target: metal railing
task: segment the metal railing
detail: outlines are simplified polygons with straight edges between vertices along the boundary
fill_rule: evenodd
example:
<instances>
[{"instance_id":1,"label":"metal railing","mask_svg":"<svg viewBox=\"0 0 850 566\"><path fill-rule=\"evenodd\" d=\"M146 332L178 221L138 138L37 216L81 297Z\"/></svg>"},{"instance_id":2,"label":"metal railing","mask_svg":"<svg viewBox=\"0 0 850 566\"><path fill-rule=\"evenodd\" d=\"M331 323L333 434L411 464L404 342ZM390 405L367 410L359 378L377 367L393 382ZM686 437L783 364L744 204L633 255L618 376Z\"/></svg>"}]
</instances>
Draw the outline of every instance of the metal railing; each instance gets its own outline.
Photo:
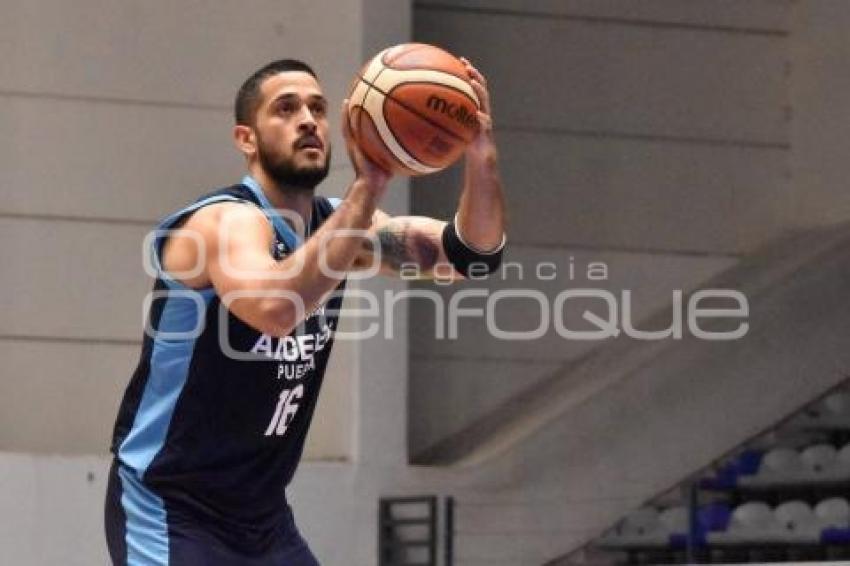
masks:
<instances>
[{"instance_id":1,"label":"metal railing","mask_svg":"<svg viewBox=\"0 0 850 566\"><path fill-rule=\"evenodd\" d=\"M438 564L438 551L439 543L438 520L439 500L436 495L411 497L384 497L379 500L378 521L379 531L379 566L453 566L454 543L454 501L452 497L445 497L443 508L443 565Z\"/></svg>"}]
</instances>

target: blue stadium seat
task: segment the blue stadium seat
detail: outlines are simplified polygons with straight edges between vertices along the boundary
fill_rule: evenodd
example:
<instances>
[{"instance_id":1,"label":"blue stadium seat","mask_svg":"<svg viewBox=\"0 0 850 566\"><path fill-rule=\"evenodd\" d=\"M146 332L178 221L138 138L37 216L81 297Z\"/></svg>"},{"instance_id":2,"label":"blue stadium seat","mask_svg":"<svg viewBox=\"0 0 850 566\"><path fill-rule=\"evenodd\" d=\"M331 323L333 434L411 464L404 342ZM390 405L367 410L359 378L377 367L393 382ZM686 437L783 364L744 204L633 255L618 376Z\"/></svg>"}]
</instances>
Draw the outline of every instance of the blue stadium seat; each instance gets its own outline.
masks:
<instances>
[{"instance_id":1,"label":"blue stadium seat","mask_svg":"<svg viewBox=\"0 0 850 566\"><path fill-rule=\"evenodd\" d=\"M700 486L704 489L724 490L734 488L737 484L739 477L744 476L752 476L759 470L763 456L763 451L752 449L747 449L742 452L725 464L719 467L711 477L703 478L700 482Z\"/></svg>"},{"instance_id":2,"label":"blue stadium seat","mask_svg":"<svg viewBox=\"0 0 850 566\"><path fill-rule=\"evenodd\" d=\"M721 532L726 530L730 522L732 513L728 504L721 502L715 502L700 507L697 513L697 521L699 526L706 532Z\"/></svg>"}]
</instances>

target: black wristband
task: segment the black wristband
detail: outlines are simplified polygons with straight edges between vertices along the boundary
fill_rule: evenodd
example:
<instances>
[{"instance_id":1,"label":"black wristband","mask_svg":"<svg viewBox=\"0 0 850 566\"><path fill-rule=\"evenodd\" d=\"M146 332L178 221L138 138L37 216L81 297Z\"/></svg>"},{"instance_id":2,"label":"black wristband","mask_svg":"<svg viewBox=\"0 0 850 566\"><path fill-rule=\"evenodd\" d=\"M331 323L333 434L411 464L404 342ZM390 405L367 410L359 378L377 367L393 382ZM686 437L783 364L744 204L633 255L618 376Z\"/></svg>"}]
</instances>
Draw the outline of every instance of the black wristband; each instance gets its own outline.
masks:
<instances>
[{"instance_id":1,"label":"black wristband","mask_svg":"<svg viewBox=\"0 0 850 566\"><path fill-rule=\"evenodd\" d=\"M497 250L489 253L483 253L469 247L459 236L454 222L449 222L445 227L442 233L442 244L447 257L457 271L467 277L473 278L488 275L497 269L501 263L504 246L504 241Z\"/></svg>"}]
</instances>

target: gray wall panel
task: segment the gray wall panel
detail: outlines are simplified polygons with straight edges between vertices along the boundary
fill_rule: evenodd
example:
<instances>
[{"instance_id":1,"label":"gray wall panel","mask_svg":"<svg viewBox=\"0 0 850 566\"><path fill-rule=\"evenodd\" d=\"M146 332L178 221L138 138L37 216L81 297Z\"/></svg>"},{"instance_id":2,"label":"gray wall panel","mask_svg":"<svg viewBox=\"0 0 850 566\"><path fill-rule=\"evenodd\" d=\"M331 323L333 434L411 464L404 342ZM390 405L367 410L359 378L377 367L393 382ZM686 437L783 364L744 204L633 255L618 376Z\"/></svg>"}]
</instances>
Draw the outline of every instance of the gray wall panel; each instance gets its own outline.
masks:
<instances>
[{"instance_id":1,"label":"gray wall panel","mask_svg":"<svg viewBox=\"0 0 850 566\"><path fill-rule=\"evenodd\" d=\"M782 143L788 141L785 105L787 42L783 36L717 33L680 29L590 25L575 21L445 11L419 10L416 18L415 39L441 45L458 54L467 56L485 73L491 86L497 124L539 130L564 130L731 140L766 143Z\"/></svg>"},{"instance_id":2,"label":"gray wall panel","mask_svg":"<svg viewBox=\"0 0 850 566\"><path fill-rule=\"evenodd\" d=\"M414 455L429 447L435 442L459 431L466 425L511 401L512 396L554 373L560 366L556 363L542 363L440 359L435 357L411 360L409 397L421 412L420 417L411 422L409 432L410 452Z\"/></svg>"},{"instance_id":3,"label":"gray wall panel","mask_svg":"<svg viewBox=\"0 0 850 566\"><path fill-rule=\"evenodd\" d=\"M518 0L416 0L416 8L420 10L429 8L450 6L454 9L512 11L551 17L582 17L605 18L623 22L673 24L700 26L724 26L736 29L773 30L786 30L790 27L788 14L791 0L711 0L707 1L655 0L626 1L622 0L537 0L531 3Z\"/></svg>"},{"instance_id":4,"label":"gray wall panel","mask_svg":"<svg viewBox=\"0 0 850 566\"><path fill-rule=\"evenodd\" d=\"M787 191L787 150L603 138L595 139L569 136L497 131L503 180L507 199L512 243L580 246L715 253L736 253L751 250L777 233L793 205ZM461 183L459 166L446 172L414 181L414 208L417 213L450 218L455 208Z\"/></svg>"},{"instance_id":5,"label":"gray wall panel","mask_svg":"<svg viewBox=\"0 0 850 566\"><path fill-rule=\"evenodd\" d=\"M847 189L847 157L850 152L850 131L846 126L846 117L850 112L850 76L846 71L850 50L847 33L850 11L848 2L832 1L798 1L794 10L795 32L792 54L793 63L791 100L794 108L792 168L794 181L795 223L801 226L817 226L846 221L850 216L850 193Z\"/></svg>"},{"instance_id":6,"label":"gray wall panel","mask_svg":"<svg viewBox=\"0 0 850 566\"><path fill-rule=\"evenodd\" d=\"M201 193L237 180L242 174L242 160L230 141L231 119L225 111L92 103L83 101L0 96L8 111L0 115L0 129L11 134L0 139L0 166L7 174L2 184L9 190L0 207L4 213L63 215L86 217L129 218L146 221L154 220L192 200Z\"/></svg>"},{"instance_id":7,"label":"gray wall panel","mask_svg":"<svg viewBox=\"0 0 850 566\"><path fill-rule=\"evenodd\" d=\"M4 268L0 273L0 287L4 292L0 299L0 308L5 315L0 322L0 334L51 337L94 338L140 341L142 326L142 299L152 286L142 268L142 243L147 227L85 222L51 222L36 220L0 218L0 241L4 242L3 257Z\"/></svg>"},{"instance_id":8,"label":"gray wall panel","mask_svg":"<svg viewBox=\"0 0 850 566\"><path fill-rule=\"evenodd\" d=\"M285 3L267 0L231 3L143 1L135 0L118 4L101 0L59 3L50 0L14 1L4 6L4 16L0 21L0 45L8 55L0 69L0 90L5 90L210 106L229 109L239 84L258 66L274 59L288 56L308 59L330 86L337 100L360 63L358 33L341 33L342 26L358 29L359 2L293 0ZM342 10L348 15L344 20L331 17Z\"/></svg>"},{"instance_id":9,"label":"gray wall panel","mask_svg":"<svg viewBox=\"0 0 850 566\"><path fill-rule=\"evenodd\" d=\"M95 343L0 340L0 351L5 375L0 384L0 450L63 453L105 453L109 447L114 416L117 412L121 396L139 356L139 346Z\"/></svg>"},{"instance_id":10,"label":"gray wall panel","mask_svg":"<svg viewBox=\"0 0 850 566\"><path fill-rule=\"evenodd\" d=\"M244 160L232 143L232 117L225 111L124 104L94 103L88 101L23 97L5 97L0 94L0 99L9 111L0 114L0 130L10 134L0 138L0 169L7 171L2 184L5 196L0 203L0 213L128 219L152 222L183 206L209 190L237 182L245 172ZM319 189L325 194L341 195L352 177L344 150L337 149L332 173Z\"/></svg>"}]
</instances>

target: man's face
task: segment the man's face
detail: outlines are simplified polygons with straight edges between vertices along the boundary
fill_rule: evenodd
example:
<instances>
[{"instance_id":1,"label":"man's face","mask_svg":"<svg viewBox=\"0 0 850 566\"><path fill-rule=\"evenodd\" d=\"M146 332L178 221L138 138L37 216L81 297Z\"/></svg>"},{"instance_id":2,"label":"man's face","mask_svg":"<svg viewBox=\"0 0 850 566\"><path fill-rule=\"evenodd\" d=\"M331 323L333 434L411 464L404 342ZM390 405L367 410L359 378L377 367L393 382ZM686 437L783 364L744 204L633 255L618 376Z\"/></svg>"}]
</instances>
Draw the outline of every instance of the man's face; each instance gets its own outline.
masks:
<instances>
[{"instance_id":1,"label":"man's face","mask_svg":"<svg viewBox=\"0 0 850 566\"><path fill-rule=\"evenodd\" d=\"M327 102L315 78L306 72L292 71L277 74L265 80L261 86L261 102L256 112L255 125L258 157L267 174L280 184L288 187L312 189L327 176L331 156L327 117Z\"/></svg>"}]
</instances>

